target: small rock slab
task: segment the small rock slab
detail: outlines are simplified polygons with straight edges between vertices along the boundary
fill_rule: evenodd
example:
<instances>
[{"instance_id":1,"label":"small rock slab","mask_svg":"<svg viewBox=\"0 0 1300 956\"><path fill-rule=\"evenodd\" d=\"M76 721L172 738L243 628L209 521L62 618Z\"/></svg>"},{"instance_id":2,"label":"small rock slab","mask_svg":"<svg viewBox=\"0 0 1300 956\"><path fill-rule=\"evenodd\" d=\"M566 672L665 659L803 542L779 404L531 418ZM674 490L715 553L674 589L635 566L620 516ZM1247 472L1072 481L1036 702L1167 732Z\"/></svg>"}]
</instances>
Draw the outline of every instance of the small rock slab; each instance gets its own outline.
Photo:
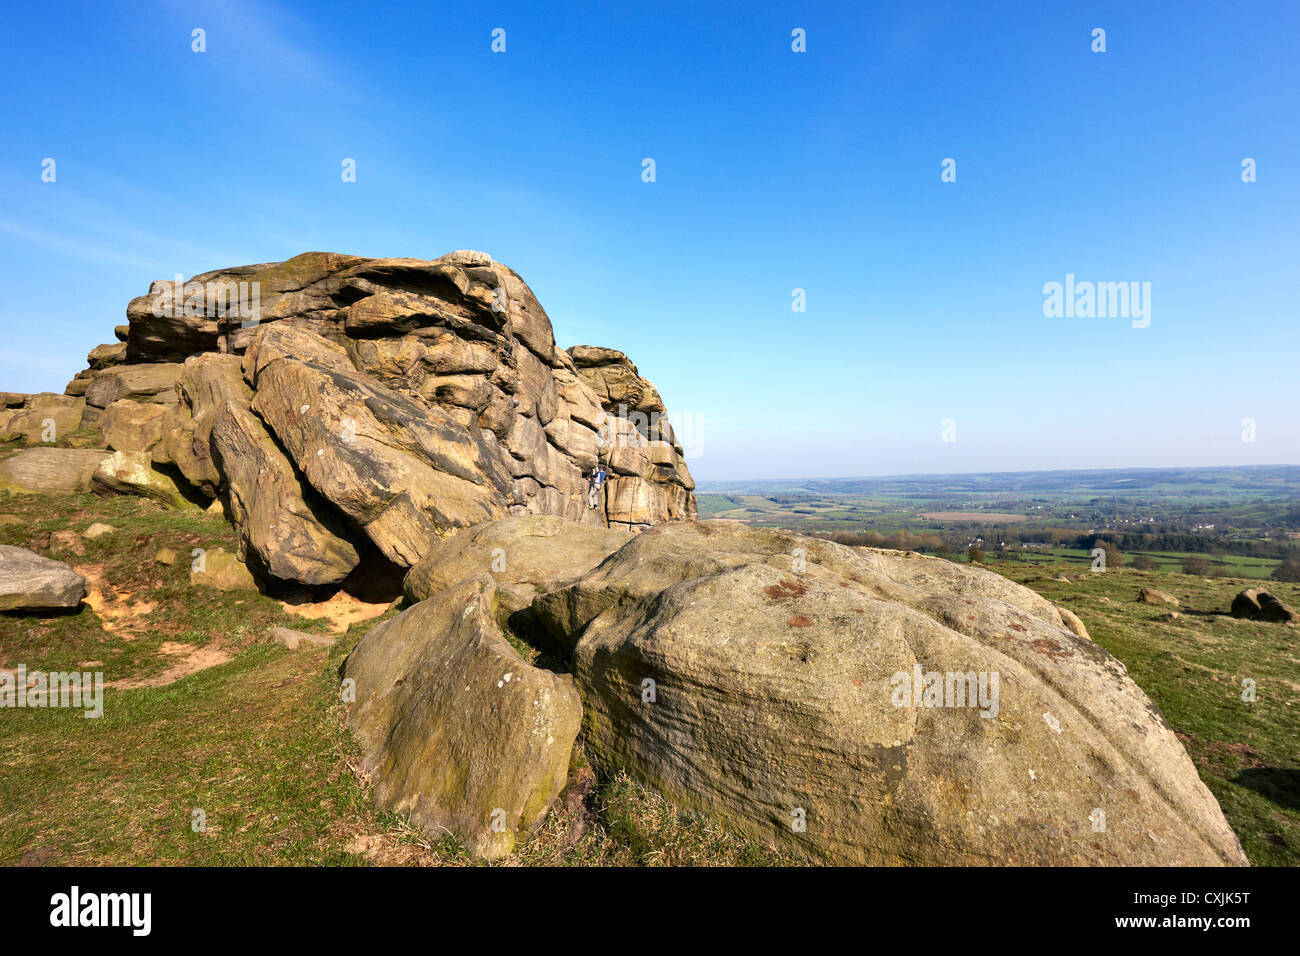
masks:
<instances>
[{"instance_id":1,"label":"small rock slab","mask_svg":"<svg viewBox=\"0 0 1300 956\"><path fill-rule=\"evenodd\" d=\"M222 548L212 548L206 550L197 568L192 566L189 578L191 585L205 586L224 591L239 590L258 591L256 579L236 555L226 551Z\"/></svg>"},{"instance_id":2,"label":"small rock slab","mask_svg":"<svg viewBox=\"0 0 1300 956\"><path fill-rule=\"evenodd\" d=\"M76 532L64 530L51 533L50 540L50 550L69 551L77 555L83 555L85 550L83 537Z\"/></svg>"},{"instance_id":3,"label":"small rock slab","mask_svg":"<svg viewBox=\"0 0 1300 956\"><path fill-rule=\"evenodd\" d=\"M537 594L570 583L593 569L632 537L631 532L575 523L553 515L541 514L506 518L474 526L448 538L431 542L425 555L406 575L403 589L410 602L422 601L461 581L485 573L491 573L497 589L499 621L530 605Z\"/></svg>"},{"instance_id":4,"label":"small rock slab","mask_svg":"<svg viewBox=\"0 0 1300 956\"><path fill-rule=\"evenodd\" d=\"M1151 588L1143 588L1139 590L1138 601L1149 604L1168 604L1176 607L1180 605L1180 601L1174 595L1162 590Z\"/></svg>"},{"instance_id":5,"label":"small rock slab","mask_svg":"<svg viewBox=\"0 0 1300 956\"><path fill-rule=\"evenodd\" d=\"M43 557L25 549L11 546L0 546L0 611L63 609L76 608L87 593L87 579L65 564Z\"/></svg>"},{"instance_id":6,"label":"small rock slab","mask_svg":"<svg viewBox=\"0 0 1300 956\"><path fill-rule=\"evenodd\" d=\"M282 644L291 650L296 650L302 643L323 647L330 647L337 643L337 639L333 637L305 632L277 626L271 631L271 639L276 642Z\"/></svg>"},{"instance_id":7,"label":"small rock slab","mask_svg":"<svg viewBox=\"0 0 1300 956\"><path fill-rule=\"evenodd\" d=\"M88 492L91 487L92 477L102 461L109 455L106 451L50 447L32 447L0 462L0 489L18 493L74 494Z\"/></svg>"}]
</instances>

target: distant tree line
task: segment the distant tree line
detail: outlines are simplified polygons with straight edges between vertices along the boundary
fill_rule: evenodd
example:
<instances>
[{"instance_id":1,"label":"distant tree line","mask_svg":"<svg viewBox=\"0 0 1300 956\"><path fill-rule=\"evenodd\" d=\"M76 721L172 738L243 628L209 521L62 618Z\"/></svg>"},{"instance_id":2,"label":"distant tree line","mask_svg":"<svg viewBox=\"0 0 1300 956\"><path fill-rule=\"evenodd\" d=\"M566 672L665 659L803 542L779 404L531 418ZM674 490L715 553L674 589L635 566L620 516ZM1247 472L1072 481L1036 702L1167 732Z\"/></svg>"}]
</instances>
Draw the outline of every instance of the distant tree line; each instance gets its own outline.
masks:
<instances>
[{"instance_id":1,"label":"distant tree line","mask_svg":"<svg viewBox=\"0 0 1300 956\"><path fill-rule=\"evenodd\" d=\"M1297 553L1297 542L1284 539L1237 538L1224 535L1177 532L1160 533L1115 531L1081 532L1076 529L1054 528L1038 528L1022 530L1018 525L989 525L972 522L957 523L940 535L944 550L963 551L970 540L977 537L995 545L1000 543L1009 549L1018 549L1022 543L1042 545L1046 547L1090 551L1101 542L1111 543L1122 552L1184 552L1206 554L1229 554L1238 556L1280 560ZM919 540L934 536L922 534L912 536ZM897 547L899 545L877 544L876 547ZM924 550L921 546L911 550Z\"/></svg>"},{"instance_id":2,"label":"distant tree line","mask_svg":"<svg viewBox=\"0 0 1300 956\"><path fill-rule=\"evenodd\" d=\"M965 554L972 560L970 548L978 548L982 561L986 552L995 552L1000 560L1015 560L1020 554L1022 542L1041 544L1047 547L1091 551L1100 546L1107 552L1107 567L1120 567L1125 561L1125 554L1130 555L1130 564L1140 570L1149 569L1155 565L1148 557L1139 561L1136 556L1144 552L1184 552L1198 558L1187 573L1204 575L1214 573L1213 564L1198 555L1228 555L1280 560L1290 569L1300 565L1300 550L1291 542L1175 533L1157 534L1121 532L1100 532L1082 533L1067 529L1037 529L1022 537L1014 527L981 525L963 522L952 531L944 533L900 531L833 532L827 537L844 545L917 551L922 553L951 556ZM1278 580L1300 580L1284 577Z\"/></svg>"},{"instance_id":3,"label":"distant tree line","mask_svg":"<svg viewBox=\"0 0 1300 956\"><path fill-rule=\"evenodd\" d=\"M871 531L863 532L835 532L828 537L832 540L843 545L914 551L931 554L938 554L965 549L965 535L959 545L939 534L921 534L902 531L890 534Z\"/></svg>"},{"instance_id":4,"label":"distant tree line","mask_svg":"<svg viewBox=\"0 0 1300 956\"><path fill-rule=\"evenodd\" d=\"M1283 559L1295 553L1295 549L1283 541L1186 534L1154 534L1119 532L1102 532L1076 535L1075 543L1063 546L1090 550L1101 542L1107 542L1126 552L1146 551L1185 552L1209 554L1221 553L1249 557Z\"/></svg>"},{"instance_id":5,"label":"distant tree line","mask_svg":"<svg viewBox=\"0 0 1300 956\"><path fill-rule=\"evenodd\" d=\"M1290 555L1274 571L1272 575L1273 580L1288 582L1300 582L1300 555Z\"/></svg>"}]
</instances>

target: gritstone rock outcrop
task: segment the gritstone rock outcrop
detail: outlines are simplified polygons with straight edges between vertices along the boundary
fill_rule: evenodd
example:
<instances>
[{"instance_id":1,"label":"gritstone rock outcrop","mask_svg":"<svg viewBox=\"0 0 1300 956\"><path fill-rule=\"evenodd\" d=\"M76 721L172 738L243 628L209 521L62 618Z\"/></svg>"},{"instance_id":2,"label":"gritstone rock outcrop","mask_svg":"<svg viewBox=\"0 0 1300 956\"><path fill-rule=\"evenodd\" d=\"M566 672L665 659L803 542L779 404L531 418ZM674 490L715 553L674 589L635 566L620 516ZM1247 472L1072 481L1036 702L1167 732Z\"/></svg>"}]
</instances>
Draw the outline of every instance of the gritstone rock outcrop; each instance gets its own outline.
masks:
<instances>
[{"instance_id":1,"label":"gritstone rock outcrop","mask_svg":"<svg viewBox=\"0 0 1300 956\"><path fill-rule=\"evenodd\" d=\"M118 454L95 475L95 490L148 494L178 508L187 502L171 490L173 477L193 499L222 497L240 534L240 557L262 578L325 586L342 582L370 552L403 569L415 565L433 544L457 528L514 515L538 514L627 531L696 517L694 484L658 393L623 353L602 347L557 348L550 320L518 274L482 253L461 251L434 260L369 258L312 252L281 262L217 270L182 283L161 280L127 306L128 327L116 329L118 343L96 347L64 395L4 395L0 435L34 442L73 432ZM588 505L588 476L600 463L609 474L595 509Z\"/></svg>"}]
</instances>

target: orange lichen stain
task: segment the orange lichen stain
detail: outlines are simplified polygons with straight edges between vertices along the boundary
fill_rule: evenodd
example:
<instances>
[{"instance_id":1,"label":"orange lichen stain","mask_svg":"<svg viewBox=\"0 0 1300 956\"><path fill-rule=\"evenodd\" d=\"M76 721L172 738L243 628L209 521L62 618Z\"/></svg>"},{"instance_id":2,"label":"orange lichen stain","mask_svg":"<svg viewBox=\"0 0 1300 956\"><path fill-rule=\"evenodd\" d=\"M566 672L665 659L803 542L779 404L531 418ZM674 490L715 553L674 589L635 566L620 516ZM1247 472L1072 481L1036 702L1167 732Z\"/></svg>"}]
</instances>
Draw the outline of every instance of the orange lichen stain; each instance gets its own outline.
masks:
<instances>
[{"instance_id":1,"label":"orange lichen stain","mask_svg":"<svg viewBox=\"0 0 1300 956\"><path fill-rule=\"evenodd\" d=\"M1036 650L1055 660L1059 660L1064 658L1070 656L1071 652L1056 641L1049 638L1038 638L1031 642L1031 646Z\"/></svg>"},{"instance_id":2,"label":"orange lichen stain","mask_svg":"<svg viewBox=\"0 0 1300 956\"><path fill-rule=\"evenodd\" d=\"M800 582L784 578L779 584L768 586L763 592L773 601L803 597L807 591L807 586Z\"/></svg>"}]
</instances>

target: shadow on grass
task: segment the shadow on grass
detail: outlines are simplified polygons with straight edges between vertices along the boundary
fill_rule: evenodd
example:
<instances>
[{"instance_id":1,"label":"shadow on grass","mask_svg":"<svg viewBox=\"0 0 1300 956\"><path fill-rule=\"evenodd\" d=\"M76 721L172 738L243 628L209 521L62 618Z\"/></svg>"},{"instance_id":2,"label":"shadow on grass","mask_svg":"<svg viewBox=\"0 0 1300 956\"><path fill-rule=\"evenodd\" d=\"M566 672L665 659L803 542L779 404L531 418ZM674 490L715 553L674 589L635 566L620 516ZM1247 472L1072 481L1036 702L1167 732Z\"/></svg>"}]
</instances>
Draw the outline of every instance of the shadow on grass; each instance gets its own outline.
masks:
<instances>
[{"instance_id":1,"label":"shadow on grass","mask_svg":"<svg viewBox=\"0 0 1300 956\"><path fill-rule=\"evenodd\" d=\"M1300 810L1300 770L1295 769L1266 767L1268 768L1248 768L1241 771L1232 781L1259 794L1279 806L1291 810Z\"/></svg>"},{"instance_id":2,"label":"shadow on grass","mask_svg":"<svg viewBox=\"0 0 1300 956\"><path fill-rule=\"evenodd\" d=\"M53 619L69 617L74 617L84 610L89 610L93 615L93 608L83 600L75 607L47 607L6 609L0 612L0 619L16 619L30 618Z\"/></svg>"}]
</instances>

